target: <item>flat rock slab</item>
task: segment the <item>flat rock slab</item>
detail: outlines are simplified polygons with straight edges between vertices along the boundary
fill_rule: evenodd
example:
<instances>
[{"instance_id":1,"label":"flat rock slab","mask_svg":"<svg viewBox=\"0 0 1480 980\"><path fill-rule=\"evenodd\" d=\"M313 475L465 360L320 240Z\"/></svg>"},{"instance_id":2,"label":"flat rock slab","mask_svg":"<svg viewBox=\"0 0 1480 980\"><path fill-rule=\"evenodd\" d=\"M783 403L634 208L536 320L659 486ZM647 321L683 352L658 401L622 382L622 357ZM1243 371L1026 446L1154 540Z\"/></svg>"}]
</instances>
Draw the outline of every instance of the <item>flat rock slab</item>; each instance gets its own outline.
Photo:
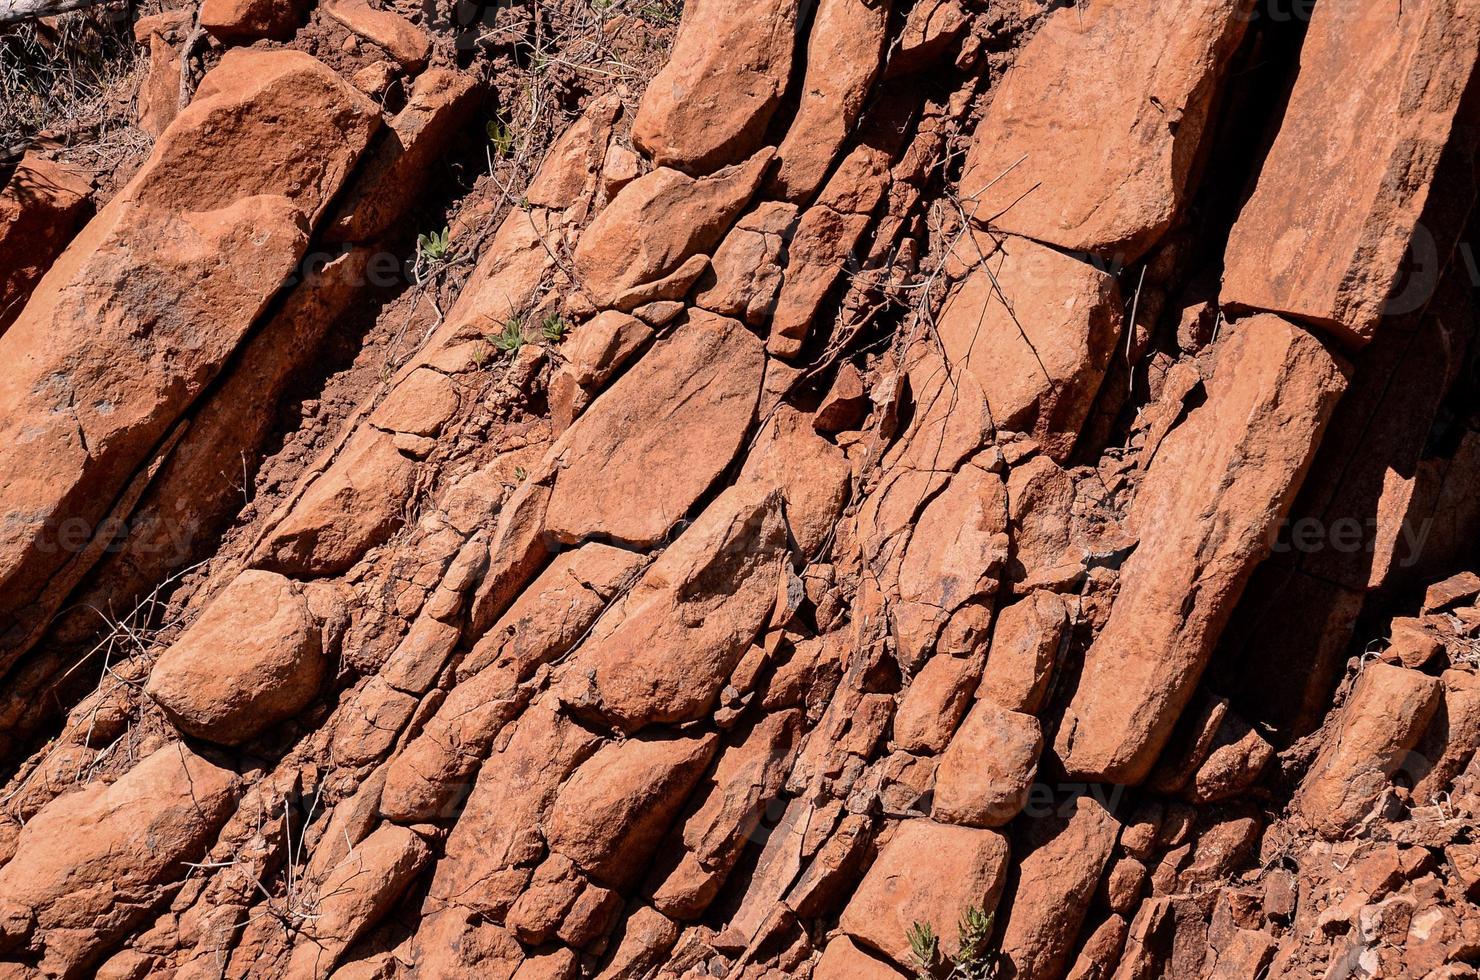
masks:
<instances>
[{"instance_id":1,"label":"flat rock slab","mask_svg":"<svg viewBox=\"0 0 1480 980\"><path fill-rule=\"evenodd\" d=\"M1255 191L1243 208L1229 238L1221 299L1225 305L1277 312L1330 329L1352 346L1370 342L1386 312L1405 313L1421 307L1428 296L1403 292L1390 309L1389 298L1402 273L1404 254L1421 230L1419 223L1467 88L1471 87L1480 37L1480 2L1465 0L1355 0L1316 6L1300 56L1300 71L1278 135L1266 159ZM1430 293L1444 256L1435 254L1419 291ZM1437 245L1432 237L1421 243L1427 251Z\"/></svg>"},{"instance_id":2,"label":"flat rock slab","mask_svg":"<svg viewBox=\"0 0 1480 980\"><path fill-rule=\"evenodd\" d=\"M1129 263L1143 255L1170 226L1186 200L1213 103L1250 18L1252 0L1206 0L1193 4L1150 4L1124 0L1092 0L1058 8L1030 41L997 90L969 152L960 188L978 222L1075 251L1086 251Z\"/></svg>"},{"instance_id":3,"label":"flat rock slab","mask_svg":"<svg viewBox=\"0 0 1480 980\"><path fill-rule=\"evenodd\" d=\"M1140 544L1122 568L1120 590L1106 625L1087 653L1084 671L1058 732L1055 748L1065 769L1077 777L1132 784L1146 776L1190 697L1217 640L1256 565L1271 552L1273 527L1287 515L1327 422L1346 386L1348 367L1311 333L1269 314L1239 322L1225 338L1213 375L1206 383L1207 399L1162 442L1135 500L1131 516L1141 532Z\"/></svg>"}]
</instances>

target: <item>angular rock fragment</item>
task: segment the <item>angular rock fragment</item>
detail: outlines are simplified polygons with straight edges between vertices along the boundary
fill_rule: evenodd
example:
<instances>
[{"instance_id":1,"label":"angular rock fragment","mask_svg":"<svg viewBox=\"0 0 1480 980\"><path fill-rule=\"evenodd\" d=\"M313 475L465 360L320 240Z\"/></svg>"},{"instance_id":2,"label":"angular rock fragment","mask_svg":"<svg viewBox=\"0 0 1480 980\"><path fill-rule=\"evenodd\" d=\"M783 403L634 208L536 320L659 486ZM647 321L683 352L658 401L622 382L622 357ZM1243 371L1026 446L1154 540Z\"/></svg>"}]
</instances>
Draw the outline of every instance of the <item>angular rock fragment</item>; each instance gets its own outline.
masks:
<instances>
[{"instance_id":1,"label":"angular rock fragment","mask_svg":"<svg viewBox=\"0 0 1480 980\"><path fill-rule=\"evenodd\" d=\"M1036 715L1043 704L1069 623L1064 601L1052 592L1037 591L998 612L987 658L976 694L977 698L989 700L1009 710Z\"/></svg>"},{"instance_id":2,"label":"angular rock fragment","mask_svg":"<svg viewBox=\"0 0 1480 980\"><path fill-rule=\"evenodd\" d=\"M546 531L558 541L575 543L597 535L645 548L657 544L731 463L753 420L764 360L760 342L736 321L693 310L688 319L603 393L552 449L549 457L556 467L544 521Z\"/></svg>"},{"instance_id":3,"label":"angular rock fragment","mask_svg":"<svg viewBox=\"0 0 1480 980\"><path fill-rule=\"evenodd\" d=\"M1402 667L1376 663L1367 665L1343 708L1333 737L1327 741L1295 797L1294 806L1307 822L1327 837L1338 838L1354 828L1371 810L1395 773L1408 762L1407 758L1442 701L1443 688L1439 680Z\"/></svg>"},{"instance_id":4,"label":"angular rock fragment","mask_svg":"<svg viewBox=\"0 0 1480 980\"><path fill-rule=\"evenodd\" d=\"M76 170L28 153L16 167L9 180L0 190L0 335L17 318L35 286L69 242L85 215L92 192L91 181Z\"/></svg>"},{"instance_id":5,"label":"angular rock fragment","mask_svg":"<svg viewBox=\"0 0 1480 980\"><path fill-rule=\"evenodd\" d=\"M1201 146L1230 63L1251 18L1252 0L1211 0L1191 6L1138 5L1109 0L1055 9L1028 44L993 96L967 158L960 189L978 223L1070 250L1089 252L1129 264L1141 257L1171 225L1189 197Z\"/></svg>"},{"instance_id":6,"label":"angular rock fragment","mask_svg":"<svg viewBox=\"0 0 1480 980\"><path fill-rule=\"evenodd\" d=\"M6 913L0 928L0 946L29 945L46 976L83 977L89 965L114 941L141 922L168 883L185 879L191 871L183 862L198 860L230 812L236 798L237 776L175 742L159 748L112 785L95 783L55 799L25 825L16 844L16 854L0 871L0 906Z\"/></svg>"},{"instance_id":7,"label":"angular rock fragment","mask_svg":"<svg viewBox=\"0 0 1480 980\"><path fill-rule=\"evenodd\" d=\"M238 744L300 711L317 696L326 671L325 652L307 602L296 584L276 573L249 570L240 575L206 606L200 617L158 658L145 689L183 733L225 744Z\"/></svg>"},{"instance_id":8,"label":"angular rock fragment","mask_svg":"<svg viewBox=\"0 0 1480 980\"><path fill-rule=\"evenodd\" d=\"M583 233L573 255L574 270L591 302L599 309L616 308L628 311L654 298L679 299L687 289L670 296L652 297L641 288L671 277L695 256L706 254L722 238L733 220L750 200L773 159L774 151L762 150L743 163L695 179L679 171L661 166L626 185Z\"/></svg>"},{"instance_id":9,"label":"angular rock fragment","mask_svg":"<svg viewBox=\"0 0 1480 980\"><path fill-rule=\"evenodd\" d=\"M981 665L978 657L960 657L938 653L931 657L911 682L895 714L892 739L895 746L908 752L934 754L944 749L970 705L972 689L980 675Z\"/></svg>"},{"instance_id":10,"label":"angular rock fragment","mask_svg":"<svg viewBox=\"0 0 1480 980\"><path fill-rule=\"evenodd\" d=\"M695 720L710 710L734 667L770 618L784 561L789 553L779 491L759 492L741 487L723 493L674 544L655 561L621 601L608 612L570 662L556 688L564 703L630 733L658 722L672 723Z\"/></svg>"},{"instance_id":11,"label":"angular rock fragment","mask_svg":"<svg viewBox=\"0 0 1480 980\"><path fill-rule=\"evenodd\" d=\"M717 746L713 735L691 738L661 735L636 737L601 747L561 788L544 827L550 849L569 858L584 871L617 887L628 883L640 872L667 828L702 775Z\"/></svg>"},{"instance_id":12,"label":"angular rock fragment","mask_svg":"<svg viewBox=\"0 0 1480 980\"><path fill-rule=\"evenodd\" d=\"M1062 460L1070 454L1116 347L1120 329L1120 293L1113 278L1091 265L1023 238L1006 238L996 252L980 260L940 314L938 328L945 353L952 363L974 374L983 387L993 419L999 429L1030 433L1053 459Z\"/></svg>"},{"instance_id":13,"label":"angular rock fragment","mask_svg":"<svg viewBox=\"0 0 1480 980\"><path fill-rule=\"evenodd\" d=\"M415 832L387 823L356 845L322 881L311 898L312 915L287 964L287 974L297 977L328 978L348 948L361 936L378 924L430 857L430 848Z\"/></svg>"},{"instance_id":14,"label":"angular rock fragment","mask_svg":"<svg viewBox=\"0 0 1480 980\"><path fill-rule=\"evenodd\" d=\"M780 162L770 188L786 201L807 202L821 186L837 153L856 126L866 99L882 65L891 0L820 0L813 18L806 56L806 72L796 113L778 150Z\"/></svg>"},{"instance_id":15,"label":"angular rock fragment","mask_svg":"<svg viewBox=\"0 0 1480 980\"><path fill-rule=\"evenodd\" d=\"M1300 53L1300 70L1278 136L1264 161L1257 187L1243 208L1229 238L1221 300L1226 305L1277 312L1333 331L1345 342L1358 346L1371 341L1384 314L1411 313L1426 304L1450 244L1419 223L1475 72L1480 13L1472 3L1428 0L1403 7L1401 15L1383 0L1360 0L1315 10ZM1389 297L1405 270L1404 255L1412 243L1416 260L1430 265L1408 291Z\"/></svg>"},{"instance_id":16,"label":"angular rock fragment","mask_svg":"<svg viewBox=\"0 0 1480 980\"><path fill-rule=\"evenodd\" d=\"M906 934L915 922L928 923L941 938L942 953L955 954L954 926L967 906L974 906L989 914L994 912L1004 884L1009 855L1007 841L995 831L952 826L921 819L903 821L871 867L840 918L840 927L855 941L878 951L904 969L915 968Z\"/></svg>"},{"instance_id":17,"label":"angular rock fragment","mask_svg":"<svg viewBox=\"0 0 1480 980\"><path fill-rule=\"evenodd\" d=\"M834 532L848 499L851 473L842 451L815 433L808 417L783 402L772 414L751 444L749 454L737 480L737 486L752 485L764 492L773 489L781 490L784 498L786 520L799 553L809 558L818 554Z\"/></svg>"},{"instance_id":18,"label":"angular rock fragment","mask_svg":"<svg viewBox=\"0 0 1480 980\"><path fill-rule=\"evenodd\" d=\"M1043 743L1042 727L1035 717L1003 709L988 701L977 701L941 757L937 772L932 816L941 822L980 827L1001 827L1018 814L1028 800Z\"/></svg>"},{"instance_id":19,"label":"angular rock fragment","mask_svg":"<svg viewBox=\"0 0 1480 980\"><path fill-rule=\"evenodd\" d=\"M783 202L765 202L740 218L715 250L711 260L711 271L700 283L694 301L696 305L719 314L741 318L749 324L761 324L772 314L783 279L787 246L798 212L796 205Z\"/></svg>"},{"instance_id":20,"label":"angular rock fragment","mask_svg":"<svg viewBox=\"0 0 1480 980\"><path fill-rule=\"evenodd\" d=\"M107 518L138 472L238 346L300 258L311 230L368 142L379 118L375 106L321 63L297 51L231 51L202 83L195 100L170 126L139 173L94 219L57 262L18 320L0 338L0 423L5 448L0 450L0 636L0 663L6 664L118 530Z\"/></svg>"},{"instance_id":21,"label":"angular rock fragment","mask_svg":"<svg viewBox=\"0 0 1480 980\"><path fill-rule=\"evenodd\" d=\"M425 32L392 9L378 9L371 7L367 0L325 0L323 6L327 14L350 30L381 47L408 72L417 73L425 67L430 49L430 40Z\"/></svg>"},{"instance_id":22,"label":"angular rock fragment","mask_svg":"<svg viewBox=\"0 0 1480 980\"><path fill-rule=\"evenodd\" d=\"M1113 814L1093 796L1084 795L1057 806L1054 813L1025 822L1020 846L1015 849L1017 879L1000 945L1005 976L1031 978L1063 976L1099 880L1109 861L1120 828Z\"/></svg>"},{"instance_id":23,"label":"angular rock fragment","mask_svg":"<svg viewBox=\"0 0 1480 980\"><path fill-rule=\"evenodd\" d=\"M669 60L648 87L633 125L633 142L660 164L701 174L741 160L761 146L767 124L780 102L789 79L797 36L798 0L700 0L685 6L683 20Z\"/></svg>"},{"instance_id":24,"label":"angular rock fragment","mask_svg":"<svg viewBox=\"0 0 1480 980\"><path fill-rule=\"evenodd\" d=\"M240 42L261 38L286 40L294 34L300 23L307 5L303 0L204 0L200 8L199 22L202 29L219 39Z\"/></svg>"},{"instance_id":25,"label":"angular rock fragment","mask_svg":"<svg viewBox=\"0 0 1480 980\"><path fill-rule=\"evenodd\" d=\"M1287 513L1346 380L1347 366L1311 335L1274 316L1259 316L1242 321L1225 337L1215 372L1207 384L1207 400L1165 438L1136 497L1133 513L1142 537L1121 571L1121 587L1107 623L1087 653L1084 670L1056 738L1055 750L1068 773L1119 783L1137 783L1149 771L1183 709L1254 566L1270 552L1272 529Z\"/></svg>"}]
</instances>

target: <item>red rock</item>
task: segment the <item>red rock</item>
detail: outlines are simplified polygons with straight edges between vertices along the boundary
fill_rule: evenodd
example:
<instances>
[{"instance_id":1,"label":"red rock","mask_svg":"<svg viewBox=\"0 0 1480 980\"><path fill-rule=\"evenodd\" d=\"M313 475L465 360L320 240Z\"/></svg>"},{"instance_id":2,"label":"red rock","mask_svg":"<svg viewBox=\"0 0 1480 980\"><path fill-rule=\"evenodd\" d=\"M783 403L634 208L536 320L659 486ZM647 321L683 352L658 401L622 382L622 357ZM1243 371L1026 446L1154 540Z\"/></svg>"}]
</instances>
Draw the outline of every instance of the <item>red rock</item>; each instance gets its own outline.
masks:
<instances>
[{"instance_id":1,"label":"red rock","mask_svg":"<svg viewBox=\"0 0 1480 980\"><path fill-rule=\"evenodd\" d=\"M235 804L237 781L235 774L191 752L176 741L156 750L111 786L97 782L56 798L27 823L17 842L15 855L0 871L0 908L6 911L0 941L28 943L46 976L85 977L88 966L129 930L142 922L169 883L183 880L190 874L183 862L199 860Z\"/></svg>"},{"instance_id":2,"label":"red rock","mask_svg":"<svg viewBox=\"0 0 1480 980\"><path fill-rule=\"evenodd\" d=\"M774 411L750 444L748 456L737 481L737 485L751 485L761 492L780 489L785 499L785 516L798 552L809 558L817 555L832 536L847 502L851 487L851 471L842 451L815 433L808 417L783 403Z\"/></svg>"},{"instance_id":3,"label":"red rock","mask_svg":"<svg viewBox=\"0 0 1480 980\"><path fill-rule=\"evenodd\" d=\"M1329 838L1340 838L1365 818L1418 741L1442 700L1442 687L1439 680L1408 669L1380 663L1370 663L1364 669L1341 712L1340 718L1294 798L1294 807L1310 825Z\"/></svg>"},{"instance_id":4,"label":"red rock","mask_svg":"<svg viewBox=\"0 0 1480 980\"><path fill-rule=\"evenodd\" d=\"M746 846L762 832L761 823L770 804L777 798L798 748L801 714L794 710L764 717L723 750L696 808L677 825L681 847L674 847L672 855L659 855L659 866L673 865L652 893L653 906L666 915L681 920L697 918L713 900Z\"/></svg>"},{"instance_id":5,"label":"red rock","mask_svg":"<svg viewBox=\"0 0 1480 980\"><path fill-rule=\"evenodd\" d=\"M1128 923L1123 916L1112 914L1099 924L1087 937L1078 955L1066 975L1067 980L1101 980L1108 975L1119 979L1123 974L1111 972L1119 961L1128 931Z\"/></svg>"},{"instance_id":6,"label":"red rock","mask_svg":"<svg viewBox=\"0 0 1480 980\"><path fill-rule=\"evenodd\" d=\"M713 249L751 198L775 155L768 148L742 162L705 177L693 178L677 170L661 166L626 185L582 234L573 254L574 270L587 296L597 308L632 309L653 298L639 288L675 274L688 261Z\"/></svg>"},{"instance_id":7,"label":"red rock","mask_svg":"<svg viewBox=\"0 0 1480 980\"><path fill-rule=\"evenodd\" d=\"M1121 783L1144 779L1191 695L1217 639L1255 565L1270 552L1272 530L1287 513L1346 378L1346 366L1309 334L1273 316L1243 320L1223 341L1215 374L1207 383L1207 398L1163 443L1137 495L1132 517L1139 522L1140 544L1121 570L1120 589L1107 623L1087 653L1084 670L1057 736L1055 748L1068 773Z\"/></svg>"},{"instance_id":8,"label":"red rock","mask_svg":"<svg viewBox=\"0 0 1480 980\"><path fill-rule=\"evenodd\" d=\"M1094 0L1086 5L1054 10L1003 79L977 129L961 182L961 194L974 204L975 221L1072 251L1086 251L1131 263L1144 254L1171 225L1189 197L1215 98L1250 18L1249 0L1211 0L1194 8L1129 5L1112 0Z\"/></svg>"},{"instance_id":9,"label":"red rock","mask_svg":"<svg viewBox=\"0 0 1480 980\"><path fill-rule=\"evenodd\" d=\"M813 980L899 980L905 976L884 961L876 958L855 944L848 936L840 934L830 940L812 971Z\"/></svg>"},{"instance_id":10,"label":"red rock","mask_svg":"<svg viewBox=\"0 0 1480 980\"><path fill-rule=\"evenodd\" d=\"M958 657L938 653L929 659L911 682L900 703L894 719L892 741L895 746L908 752L936 754L944 749L970 705L972 689L980 675L980 659Z\"/></svg>"},{"instance_id":11,"label":"red rock","mask_svg":"<svg viewBox=\"0 0 1480 980\"><path fill-rule=\"evenodd\" d=\"M917 922L929 924L941 938L942 952L949 956L955 952L954 927L966 907L974 906L993 914L1003 887L1009 858L1007 841L995 831L952 826L917 818L900 824L871 867L840 918L840 928L854 940L882 953L900 967L914 969L906 932Z\"/></svg>"},{"instance_id":12,"label":"red rock","mask_svg":"<svg viewBox=\"0 0 1480 980\"><path fill-rule=\"evenodd\" d=\"M704 772L717 747L714 735L693 738L666 736L641 736L603 746L562 785L544 826L550 849L567 857L592 876L616 886L627 884L639 873Z\"/></svg>"},{"instance_id":13,"label":"red rock","mask_svg":"<svg viewBox=\"0 0 1480 980\"><path fill-rule=\"evenodd\" d=\"M208 604L197 620L159 656L145 689L182 732L224 744L237 744L298 713L316 698L327 670L318 628L300 589L286 578L271 572L245 571Z\"/></svg>"},{"instance_id":14,"label":"red rock","mask_svg":"<svg viewBox=\"0 0 1480 980\"><path fill-rule=\"evenodd\" d=\"M297 0L203 0L199 14L200 27L215 37L223 40L240 42L260 38L286 40L292 37L303 18L305 4Z\"/></svg>"},{"instance_id":15,"label":"red rock","mask_svg":"<svg viewBox=\"0 0 1480 980\"><path fill-rule=\"evenodd\" d=\"M847 155L825 185L815 204L802 214L788 249L788 265L775 306L767 349L775 356L792 359L800 353L812 322L870 225L872 215L882 202L888 187L888 154L878 148L862 142Z\"/></svg>"},{"instance_id":16,"label":"red rock","mask_svg":"<svg viewBox=\"0 0 1480 980\"><path fill-rule=\"evenodd\" d=\"M653 329L635 317L616 311L604 311L577 329L562 350L576 383L588 389L598 390L630 360L653 335Z\"/></svg>"},{"instance_id":17,"label":"red rock","mask_svg":"<svg viewBox=\"0 0 1480 980\"><path fill-rule=\"evenodd\" d=\"M797 218L798 210L795 205L783 202L764 202L740 218L715 250L711 262L711 271L700 281L694 302L701 307L719 314L741 318L751 324L762 324L772 313L783 280L784 256L788 240Z\"/></svg>"},{"instance_id":18,"label":"red rock","mask_svg":"<svg viewBox=\"0 0 1480 980\"><path fill-rule=\"evenodd\" d=\"M1095 267L1023 238L1006 238L997 251L975 265L957 292L948 300L937 323L946 358L973 374L982 385L998 429L1030 433L1056 461L1064 459L1072 450L1116 346L1120 330L1120 295L1114 279Z\"/></svg>"},{"instance_id":19,"label":"red rock","mask_svg":"<svg viewBox=\"0 0 1480 980\"><path fill-rule=\"evenodd\" d=\"M1480 577L1472 572L1462 572L1430 586L1425 592L1422 608L1424 614L1446 612L1458 606L1471 603L1480 597Z\"/></svg>"},{"instance_id":20,"label":"red rock","mask_svg":"<svg viewBox=\"0 0 1480 980\"><path fill-rule=\"evenodd\" d=\"M1356 346L1371 341L1387 308L1389 295L1403 273L1405 252L1414 238L1465 91L1470 86L1480 34L1480 11L1469 5L1429 0L1405 8L1400 19L1381 0L1363 0L1340 9L1334 6L1313 13L1300 55L1300 71L1257 185L1232 230L1226 252L1222 304L1275 311L1329 329ZM1307 176L1296 183L1287 179L1294 171ZM1374 133L1373 139L1355 138L1358 131Z\"/></svg>"},{"instance_id":21,"label":"red rock","mask_svg":"<svg viewBox=\"0 0 1480 980\"><path fill-rule=\"evenodd\" d=\"M1412 799L1419 805L1426 805L1440 798L1441 794L1448 792L1480 747L1480 685L1474 674L1452 669L1444 671L1441 677L1444 687L1444 699L1417 748L1418 755L1432 763L1432 768L1422 775L1412 790Z\"/></svg>"},{"instance_id":22,"label":"red rock","mask_svg":"<svg viewBox=\"0 0 1480 980\"><path fill-rule=\"evenodd\" d=\"M658 164L706 173L742 159L761 147L767 125L781 100L790 77L797 33L798 7L796 0L700 0L684 9L684 16L668 62L649 84L633 124L633 142Z\"/></svg>"},{"instance_id":23,"label":"red rock","mask_svg":"<svg viewBox=\"0 0 1480 980\"><path fill-rule=\"evenodd\" d=\"M926 69L937 63L951 48L970 25L971 17L958 0L926 0L911 7L897 45L891 53L886 74L890 79Z\"/></svg>"},{"instance_id":24,"label":"red rock","mask_svg":"<svg viewBox=\"0 0 1480 980\"><path fill-rule=\"evenodd\" d=\"M75 170L28 153L20 162L0 193L0 335L17 318L34 288L71 239L86 214L92 194L91 181Z\"/></svg>"},{"instance_id":25,"label":"red rock","mask_svg":"<svg viewBox=\"0 0 1480 980\"><path fill-rule=\"evenodd\" d=\"M135 474L234 352L304 252L310 231L367 144L378 119L377 108L322 64L297 51L229 51L202 82L195 100L162 135L148 161L73 242L0 342L0 361L10 366L0 381L0 411L7 449L0 452L0 506L8 532L0 546L0 627L7 651L23 645L34 623L46 619L114 534L93 540ZM57 539L63 521L74 529L65 545ZM147 330L151 343L139 344L139 330Z\"/></svg>"},{"instance_id":26,"label":"red rock","mask_svg":"<svg viewBox=\"0 0 1480 980\"><path fill-rule=\"evenodd\" d=\"M545 529L559 541L575 543L595 534L646 548L659 543L730 464L752 422L764 359L759 341L735 321L696 311L603 393L549 452L556 470L544 520Z\"/></svg>"},{"instance_id":27,"label":"red rock","mask_svg":"<svg viewBox=\"0 0 1480 980\"><path fill-rule=\"evenodd\" d=\"M392 10L382 10L371 7L367 0L325 0L324 9L328 15L349 29L382 48L407 71L414 74L425 68L430 49L430 40L424 31Z\"/></svg>"},{"instance_id":28,"label":"red rock","mask_svg":"<svg viewBox=\"0 0 1480 980\"><path fill-rule=\"evenodd\" d=\"M937 774L932 816L943 822L982 827L996 827L1007 823L1024 807L1031 789L1043 743L1041 725L1036 718L1017 712L1007 711L988 701L977 701L942 756Z\"/></svg>"},{"instance_id":29,"label":"red rock","mask_svg":"<svg viewBox=\"0 0 1480 980\"><path fill-rule=\"evenodd\" d=\"M897 582L898 600L891 609L900 662L909 670L920 664L950 627L952 616L971 607L990 608L1008 552L1006 489L1000 475L984 470L976 460L963 466L942 491L921 511L899 564ZM985 641L985 621L977 637L960 648L944 651L957 654L973 652L979 641Z\"/></svg>"},{"instance_id":30,"label":"red rock","mask_svg":"<svg viewBox=\"0 0 1480 980\"><path fill-rule=\"evenodd\" d=\"M813 425L821 433L836 433L856 429L866 418L871 402L858 369L850 362L845 362L839 369L831 387L813 417Z\"/></svg>"},{"instance_id":31,"label":"red rock","mask_svg":"<svg viewBox=\"0 0 1480 980\"><path fill-rule=\"evenodd\" d=\"M1069 622L1064 601L1053 593L1038 591L1003 609L997 615L987 659L976 694L976 698L989 700L1008 710L1036 714L1042 706Z\"/></svg>"},{"instance_id":32,"label":"red rock","mask_svg":"<svg viewBox=\"0 0 1480 980\"><path fill-rule=\"evenodd\" d=\"M368 241L386 233L403 216L452 139L467 122L477 102L480 87L469 75L453 70L433 69L415 78L405 105L394 117L371 152L347 197L323 232L326 242ZM342 5L330 5L331 14Z\"/></svg>"},{"instance_id":33,"label":"red rock","mask_svg":"<svg viewBox=\"0 0 1480 980\"><path fill-rule=\"evenodd\" d=\"M780 164L769 189L788 201L807 202L821 186L836 155L855 128L882 65L891 0L820 0L813 16L806 55L806 70L797 111L778 150Z\"/></svg>"},{"instance_id":34,"label":"red rock","mask_svg":"<svg viewBox=\"0 0 1480 980\"><path fill-rule=\"evenodd\" d=\"M596 980L619 980L650 975L663 961L678 939L679 929L677 925L652 908L643 906L635 910L625 922L612 956L602 971L596 975Z\"/></svg>"},{"instance_id":35,"label":"red rock","mask_svg":"<svg viewBox=\"0 0 1480 980\"><path fill-rule=\"evenodd\" d=\"M787 548L780 494L735 488L721 495L649 569L593 630L562 675L556 691L576 711L589 714L630 733L657 722L670 723L697 720L710 710L731 672L770 618Z\"/></svg>"},{"instance_id":36,"label":"red rock","mask_svg":"<svg viewBox=\"0 0 1480 980\"><path fill-rule=\"evenodd\" d=\"M383 918L430 857L430 849L417 833L386 823L353 848L320 884L311 900L314 913L297 942L287 964L288 976L322 978L330 975L346 950Z\"/></svg>"},{"instance_id":37,"label":"red rock","mask_svg":"<svg viewBox=\"0 0 1480 980\"><path fill-rule=\"evenodd\" d=\"M1005 977L1062 977L1101 876L1108 863L1120 827L1110 812L1092 796L1081 796L1069 803L1061 804L1052 815L1027 822L1017 864L1018 880L1001 938L1002 972Z\"/></svg>"}]
</instances>

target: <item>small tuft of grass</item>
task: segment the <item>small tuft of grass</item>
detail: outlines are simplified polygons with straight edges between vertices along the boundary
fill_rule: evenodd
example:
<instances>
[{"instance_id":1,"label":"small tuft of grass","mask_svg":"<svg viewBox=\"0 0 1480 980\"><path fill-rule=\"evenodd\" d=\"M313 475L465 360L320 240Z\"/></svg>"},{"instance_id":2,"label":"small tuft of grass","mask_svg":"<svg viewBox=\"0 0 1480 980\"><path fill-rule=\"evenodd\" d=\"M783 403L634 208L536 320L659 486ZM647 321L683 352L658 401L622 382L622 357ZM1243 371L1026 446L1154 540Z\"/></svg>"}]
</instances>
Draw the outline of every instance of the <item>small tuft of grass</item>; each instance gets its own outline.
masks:
<instances>
[{"instance_id":1,"label":"small tuft of grass","mask_svg":"<svg viewBox=\"0 0 1480 980\"><path fill-rule=\"evenodd\" d=\"M513 155L515 147L515 139L512 131L508 125L501 119L487 121L485 128L490 143L495 154L500 158L506 159Z\"/></svg>"},{"instance_id":2,"label":"small tuft of grass","mask_svg":"<svg viewBox=\"0 0 1480 980\"><path fill-rule=\"evenodd\" d=\"M907 929L906 935L916 966L917 980L992 980L996 975L996 959L989 947L994 925L994 915L975 905L964 908L957 923L958 938L957 951L953 957L943 956L937 934L929 923L915 922Z\"/></svg>"}]
</instances>

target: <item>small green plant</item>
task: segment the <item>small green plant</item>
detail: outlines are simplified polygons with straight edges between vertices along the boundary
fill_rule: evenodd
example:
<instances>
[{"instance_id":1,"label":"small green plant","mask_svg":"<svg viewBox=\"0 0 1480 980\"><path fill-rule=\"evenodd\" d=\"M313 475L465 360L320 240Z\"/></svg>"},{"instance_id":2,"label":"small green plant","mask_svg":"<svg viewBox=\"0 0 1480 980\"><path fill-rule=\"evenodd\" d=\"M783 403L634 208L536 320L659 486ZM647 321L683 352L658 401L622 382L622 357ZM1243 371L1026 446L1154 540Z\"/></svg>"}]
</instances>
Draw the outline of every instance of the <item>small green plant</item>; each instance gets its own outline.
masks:
<instances>
[{"instance_id":1,"label":"small green plant","mask_svg":"<svg viewBox=\"0 0 1480 980\"><path fill-rule=\"evenodd\" d=\"M547 342L552 344L559 343L563 338L568 328L567 324L563 317L556 313L549 313L542 318L540 326L541 337Z\"/></svg>"},{"instance_id":2,"label":"small green plant","mask_svg":"<svg viewBox=\"0 0 1480 980\"><path fill-rule=\"evenodd\" d=\"M527 342L525 334L525 324L523 315L515 315L506 320L499 332L486 338L493 347L501 352L509 352L517 350Z\"/></svg>"},{"instance_id":3,"label":"small green plant","mask_svg":"<svg viewBox=\"0 0 1480 980\"><path fill-rule=\"evenodd\" d=\"M963 910L957 924L958 934L957 951L953 957L944 956L940 950L939 938L928 923L915 922L908 928L906 935L916 966L918 980L991 980L996 974L995 958L989 948L995 917L978 906L972 905Z\"/></svg>"},{"instance_id":4,"label":"small green plant","mask_svg":"<svg viewBox=\"0 0 1480 980\"><path fill-rule=\"evenodd\" d=\"M439 232L435 232L419 234L417 239L415 263L413 271L415 280L421 283L434 270L451 256L453 248L450 242L450 228L445 227Z\"/></svg>"},{"instance_id":5,"label":"small green plant","mask_svg":"<svg viewBox=\"0 0 1480 980\"><path fill-rule=\"evenodd\" d=\"M514 136L510 128L503 120L497 119L486 122L486 133L496 155L502 158L507 158L512 155L515 144Z\"/></svg>"},{"instance_id":6,"label":"small green plant","mask_svg":"<svg viewBox=\"0 0 1480 980\"><path fill-rule=\"evenodd\" d=\"M515 466L514 473L516 480L522 483L528 476L527 470L521 466Z\"/></svg>"}]
</instances>

